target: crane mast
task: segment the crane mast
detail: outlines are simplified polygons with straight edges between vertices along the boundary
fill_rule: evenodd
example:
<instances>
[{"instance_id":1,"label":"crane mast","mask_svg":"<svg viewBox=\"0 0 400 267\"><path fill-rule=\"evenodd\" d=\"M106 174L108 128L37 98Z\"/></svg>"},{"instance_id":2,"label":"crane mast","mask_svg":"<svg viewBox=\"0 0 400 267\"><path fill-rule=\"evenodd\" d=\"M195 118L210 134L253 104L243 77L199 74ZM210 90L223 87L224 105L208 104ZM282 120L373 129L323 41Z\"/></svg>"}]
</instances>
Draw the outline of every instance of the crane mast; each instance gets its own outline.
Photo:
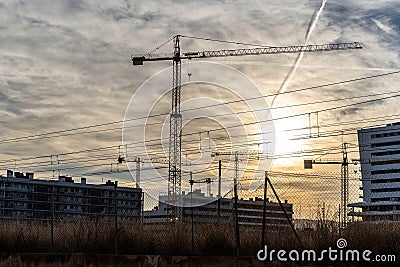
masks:
<instances>
[{"instance_id":1,"label":"crane mast","mask_svg":"<svg viewBox=\"0 0 400 267\"><path fill-rule=\"evenodd\" d=\"M182 116L180 112L181 79L181 63L180 44L179 35L174 38L173 74L172 95L172 102L170 118L169 152L169 162L168 185L168 201L170 205L169 209L167 211L168 218L174 219L179 218L179 209L178 202L180 198L181 190L181 138Z\"/></svg>"},{"instance_id":2,"label":"crane mast","mask_svg":"<svg viewBox=\"0 0 400 267\"><path fill-rule=\"evenodd\" d=\"M168 200L171 208L167 210L169 220L179 220L180 216L180 211L179 204L181 193L181 138L182 116L180 112L181 78L181 59L209 58L218 57L238 56L272 54L308 52L331 51L338 50L361 49L362 47L358 42L331 44L296 46L274 47L269 46L257 48L234 49L214 50L181 53L180 44L180 37L185 37L181 35L177 35L173 37L174 49L174 53L153 54L149 53L132 55L131 58L133 65L143 65L144 61L159 61L172 60L173 64L172 103L170 117L169 154L168 191Z\"/></svg>"}]
</instances>

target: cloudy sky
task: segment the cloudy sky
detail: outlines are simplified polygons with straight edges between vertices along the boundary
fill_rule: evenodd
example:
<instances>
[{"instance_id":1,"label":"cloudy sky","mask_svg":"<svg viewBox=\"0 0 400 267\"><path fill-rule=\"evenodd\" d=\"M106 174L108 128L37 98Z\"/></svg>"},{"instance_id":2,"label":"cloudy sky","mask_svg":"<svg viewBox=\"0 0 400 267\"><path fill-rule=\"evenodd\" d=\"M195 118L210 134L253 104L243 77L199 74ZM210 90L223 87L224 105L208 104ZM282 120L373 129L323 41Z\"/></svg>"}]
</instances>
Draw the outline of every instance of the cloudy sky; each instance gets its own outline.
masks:
<instances>
[{"instance_id":1,"label":"cloudy sky","mask_svg":"<svg viewBox=\"0 0 400 267\"><path fill-rule=\"evenodd\" d=\"M6 0L0 2L0 161L0 168L3 173L9 168L21 171L39 171L37 177L48 178L60 174L86 174L92 172L126 169L125 165L116 165L122 133L121 126L130 100L142 83L155 74L170 66L171 62L146 62L144 66L131 66L130 54L150 51L176 34L270 46L281 46L349 42L362 42L363 50L355 50L305 54L298 63L298 68L284 90L289 92L304 88L392 72L400 70L399 46L400 42L400 3L396 1L347 1L135 1L43 1L22 1ZM376 78L280 95L275 101L271 111L272 117L277 118L306 113L310 114L274 121L276 136L274 154L280 154L315 149L329 149L338 154L342 139L352 144L352 151L357 152L356 129L400 120L397 97L391 97L398 91L399 73ZM212 59L208 61L225 64L241 72L257 86L270 108L274 97L270 95L278 92L296 60L297 54ZM213 134L212 130L224 123L216 117L199 123L188 124L184 132L204 131L203 135L194 135L190 139L197 148L201 139L203 148L212 149L210 139L215 138L222 144L221 138L236 133ZM251 97L253 93L237 95L206 86L192 85L182 97L185 102L193 98L230 99ZM183 51L241 48L245 46L183 38L181 44ZM278 170L302 171L301 157L275 160L272 168ZM144 99L143 106L152 106L157 98L158 112L168 112L168 106L156 95L149 95L148 104ZM387 99L326 111L322 110L382 97ZM112 173L102 176L130 181L129 174ZM196 78L196 67L183 69L182 81L187 82L189 71ZM160 130L147 132L146 139L161 139ZM318 135L318 128L306 129L310 126L319 126L320 135L333 134L330 138L306 138ZM170 41L155 52L172 52L172 46ZM107 125L71 131L66 130L112 122ZM191 149L187 160L199 159ZM254 117L241 116L242 122L254 121ZM143 121L137 122L138 131L143 131ZM98 182L102 175L93 175L90 179ZM213 109L208 109L207 117L213 118ZM243 106L238 105L230 109L243 111ZM242 149L255 149L253 144ZM29 157L39 157L35 159L20 160ZM111 147L104 150L95 150L103 147ZM327 155L337 158L340 154ZM311 154L307 158L320 156ZM50 135L40 134L58 132Z\"/></svg>"}]
</instances>

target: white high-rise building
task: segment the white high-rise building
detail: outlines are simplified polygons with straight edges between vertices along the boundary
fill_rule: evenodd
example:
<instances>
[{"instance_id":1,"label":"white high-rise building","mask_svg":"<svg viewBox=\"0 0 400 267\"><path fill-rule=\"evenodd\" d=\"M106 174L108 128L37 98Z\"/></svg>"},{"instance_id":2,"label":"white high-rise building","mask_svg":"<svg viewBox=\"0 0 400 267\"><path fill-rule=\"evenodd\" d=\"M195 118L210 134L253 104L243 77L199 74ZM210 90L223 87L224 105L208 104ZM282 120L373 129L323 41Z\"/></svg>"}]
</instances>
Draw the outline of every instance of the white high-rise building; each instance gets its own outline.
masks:
<instances>
[{"instance_id":1,"label":"white high-rise building","mask_svg":"<svg viewBox=\"0 0 400 267\"><path fill-rule=\"evenodd\" d=\"M362 129L358 131L359 150L362 176L362 180L363 202L350 204L349 207L355 207L362 208L362 212L353 212L349 215L354 215L361 216L364 221L385 220L400 220L400 123L393 123L386 126L380 127Z\"/></svg>"}]
</instances>

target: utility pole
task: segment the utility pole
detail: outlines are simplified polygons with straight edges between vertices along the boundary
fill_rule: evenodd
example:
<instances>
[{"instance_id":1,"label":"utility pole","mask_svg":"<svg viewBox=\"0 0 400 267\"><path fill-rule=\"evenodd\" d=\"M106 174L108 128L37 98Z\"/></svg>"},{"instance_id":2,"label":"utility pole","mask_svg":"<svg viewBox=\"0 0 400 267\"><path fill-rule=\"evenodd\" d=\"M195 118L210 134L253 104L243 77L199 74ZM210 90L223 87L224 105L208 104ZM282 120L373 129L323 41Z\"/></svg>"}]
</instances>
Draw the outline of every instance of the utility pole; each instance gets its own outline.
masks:
<instances>
[{"instance_id":1,"label":"utility pole","mask_svg":"<svg viewBox=\"0 0 400 267\"><path fill-rule=\"evenodd\" d=\"M348 143L343 143L342 146L342 151L343 157L341 167L341 189L342 187L341 194L341 218L342 216L341 226L342 228L346 227L348 219L347 216L348 211L347 207L348 201L348 181L349 173L348 166L347 147Z\"/></svg>"},{"instance_id":2,"label":"utility pole","mask_svg":"<svg viewBox=\"0 0 400 267\"><path fill-rule=\"evenodd\" d=\"M217 217L217 222L220 223L220 219L221 213L220 215L221 203L221 191L222 169L222 160L219 160L218 168L219 172L218 177L218 201L217 206L218 204Z\"/></svg>"},{"instance_id":3,"label":"utility pole","mask_svg":"<svg viewBox=\"0 0 400 267\"><path fill-rule=\"evenodd\" d=\"M237 183L239 178L239 172L238 167L239 169L239 163L238 152L237 150L234 154L234 181L234 185L235 187Z\"/></svg>"},{"instance_id":4,"label":"utility pole","mask_svg":"<svg viewBox=\"0 0 400 267\"><path fill-rule=\"evenodd\" d=\"M190 180L189 180L191 196L191 239L192 253L194 253L194 222L193 199L193 185L194 181L192 176L192 172L190 170Z\"/></svg>"},{"instance_id":5,"label":"utility pole","mask_svg":"<svg viewBox=\"0 0 400 267\"><path fill-rule=\"evenodd\" d=\"M141 168L140 164L141 162L140 158L136 158L136 188L140 188L140 175L141 169L139 168Z\"/></svg>"},{"instance_id":6,"label":"utility pole","mask_svg":"<svg viewBox=\"0 0 400 267\"><path fill-rule=\"evenodd\" d=\"M222 172L222 160L219 160L218 165L218 174L219 172L218 177L218 197L220 198L222 197L221 192L221 188Z\"/></svg>"}]
</instances>

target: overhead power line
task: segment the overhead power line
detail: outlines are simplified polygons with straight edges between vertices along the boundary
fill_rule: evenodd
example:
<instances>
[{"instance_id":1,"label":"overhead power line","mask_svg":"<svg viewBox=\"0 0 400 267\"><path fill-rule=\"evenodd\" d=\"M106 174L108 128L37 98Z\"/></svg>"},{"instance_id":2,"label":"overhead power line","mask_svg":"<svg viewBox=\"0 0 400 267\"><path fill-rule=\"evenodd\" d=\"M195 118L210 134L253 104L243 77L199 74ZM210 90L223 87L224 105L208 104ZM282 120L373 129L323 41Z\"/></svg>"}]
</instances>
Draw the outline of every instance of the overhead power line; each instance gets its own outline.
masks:
<instances>
[{"instance_id":1,"label":"overhead power line","mask_svg":"<svg viewBox=\"0 0 400 267\"><path fill-rule=\"evenodd\" d=\"M348 83L359 81L396 74L400 73L400 71L394 71L385 73L347 80L315 86L297 89L291 91L279 93L270 94L262 96L254 97L243 99L229 101L222 103L215 104L182 110L182 112L195 110L207 108L236 103L263 98L275 96L283 94L289 94L304 91L331 86ZM58 133L57 137L62 136L74 135L83 133L69 133L71 132L112 125L119 124L124 122L124 120L120 120L118 121L108 122L104 123L85 126L44 133L12 138L0 140L0 144L16 142L28 140L32 140L42 138L49 138ZM169 115L169 111L165 113L156 114L143 117L138 117L125 120L126 121L132 121L146 119L154 117ZM92 131L84 132L85 133L90 133L115 130L115 129L109 129ZM314 103L308 103L310 105Z\"/></svg>"},{"instance_id":2,"label":"overhead power line","mask_svg":"<svg viewBox=\"0 0 400 267\"><path fill-rule=\"evenodd\" d=\"M62 158L62 161L69 160L61 157L68 156L75 156L79 154L88 154L92 153L101 152L104 156L104 151L108 151L112 150L115 151L115 155L117 156L118 149L124 148L121 144L112 146L103 147L81 150L64 153L43 155L28 157L18 158L5 160L1 160L0 162L3 166L7 166L13 165L16 161L20 164L24 161L30 161L34 160L47 158L48 162L56 160L56 156ZM354 130L358 128L345 128L347 129L342 129L329 133L329 136L338 136L342 135L355 134ZM336 126L353 124L361 122L358 120L351 120L349 121L343 121L339 123L320 125L320 128ZM372 117L364 121L367 122L371 121L376 122L384 120L386 116L381 116L379 117ZM244 136L242 137L257 136L268 132L263 132L259 133L251 133L243 135L240 135L237 137ZM140 142L136 142L131 144L126 144L132 149L140 146L134 146L142 143ZM153 144L146 144L146 148L157 147L161 145L157 143ZM296 128L292 129L288 129L283 131L291 131L309 129L307 128ZM198 140L187 141L188 144L197 144ZM226 137L214 137L213 140L224 140ZM319 137L324 137L328 136L327 132L320 132L321 136ZM247 140L238 145L245 145L252 144L252 142L249 143ZM159 142L161 139L155 139L153 140L149 140L149 142ZM298 137L298 139L307 139L310 137L306 136L307 137ZM393 119L393 117L398 115L392 115L387 117L390 119ZM187 150L187 152L194 152L198 150L194 149L192 150ZM368 127L373 127L377 125L368 125ZM157 152L150 152L149 156ZM224 147L229 148L229 145L224 145ZM158 156L158 152L154 155ZM6 165L3 163L10 163ZM253 145L257 145L254 142Z\"/></svg>"}]
</instances>

